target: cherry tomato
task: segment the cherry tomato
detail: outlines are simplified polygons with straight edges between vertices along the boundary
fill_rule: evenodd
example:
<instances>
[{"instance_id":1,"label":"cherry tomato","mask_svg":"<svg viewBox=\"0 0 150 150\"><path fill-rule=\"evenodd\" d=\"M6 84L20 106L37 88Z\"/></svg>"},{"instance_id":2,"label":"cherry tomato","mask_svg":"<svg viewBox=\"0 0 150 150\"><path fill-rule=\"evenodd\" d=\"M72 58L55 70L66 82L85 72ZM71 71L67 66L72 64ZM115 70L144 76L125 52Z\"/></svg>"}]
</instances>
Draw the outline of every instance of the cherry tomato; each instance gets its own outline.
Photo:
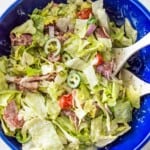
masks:
<instances>
[{"instance_id":1,"label":"cherry tomato","mask_svg":"<svg viewBox=\"0 0 150 150\"><path fill-rule=\"evenodd\" d=\"M90 8L86 8L81 10L77 13L77 17L80 19L88 19L90 15L91 13L92 15L92 9Z\"/></svg>"},{"instance_id":2,"label":"cherry tomato","mask_svg":"<svg viewBox=\"0 0 150 150\"><path fill-rule=\"evenodd\" d=\"M61 96L61 98L59 100L59 105L61 108L62 109L70 109L73 105L73 99L72 94L68 94Z\"/></svg>"},{"instance_id":3,"label":"cherry tomato","mask_svg":"<svg viewBox=\"0 0 150 150\"><path fill-rule=\"evenodd\" d=\"M104 63L104 60L101 54L98 53L95 57L95 59L93 61L93 65L97 66L100 65Z\"/></svg>"}]
</instances>

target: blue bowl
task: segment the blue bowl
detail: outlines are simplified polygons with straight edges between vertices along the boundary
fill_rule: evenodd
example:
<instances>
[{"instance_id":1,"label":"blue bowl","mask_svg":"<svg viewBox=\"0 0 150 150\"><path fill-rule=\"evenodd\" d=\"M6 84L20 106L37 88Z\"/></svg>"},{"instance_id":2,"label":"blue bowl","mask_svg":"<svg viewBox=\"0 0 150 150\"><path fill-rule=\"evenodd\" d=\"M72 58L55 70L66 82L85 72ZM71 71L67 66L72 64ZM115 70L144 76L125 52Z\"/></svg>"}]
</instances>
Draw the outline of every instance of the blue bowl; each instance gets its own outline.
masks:
<instances>
[{"instance_id":1,"label":"blue bowl","mask_svg":"<svg viewBox=\"0 0 150 150\"><path fill-rule=\"evenodd\" d=\"M126 134L119 138L119 139L103 149L112 150L140 150L143 146L150 138L150 127L149 123L150 119L150 95L146 95L141 98L141 107L139 110L135 110L133 116L133 120L131 123L132 129ZM137 29L138 33L138 39L142 38L146 33L150 32L150 12L143 7L138 1L134 0L104 0L105 7L111 19L117 22L118 25L120 25L124 22L124 18L127 17L131 21L133 26ZM22 23L28 18L28 14L31 13L34 8L42 8L50 1L48 0L17 0L0 18L0 55L8 55L10 51L10 46L9 33L13 27ZM131 66L130 70L143 80L150 82L150 47L147 47L136 54L128 61ZM9 145L12 150L20 150L21 146L15 139L5 136L1 128L0 130L0 135L3 140ZM65 0L57 0L54 2L65 2Z\"/></svg>"}]
</instances>

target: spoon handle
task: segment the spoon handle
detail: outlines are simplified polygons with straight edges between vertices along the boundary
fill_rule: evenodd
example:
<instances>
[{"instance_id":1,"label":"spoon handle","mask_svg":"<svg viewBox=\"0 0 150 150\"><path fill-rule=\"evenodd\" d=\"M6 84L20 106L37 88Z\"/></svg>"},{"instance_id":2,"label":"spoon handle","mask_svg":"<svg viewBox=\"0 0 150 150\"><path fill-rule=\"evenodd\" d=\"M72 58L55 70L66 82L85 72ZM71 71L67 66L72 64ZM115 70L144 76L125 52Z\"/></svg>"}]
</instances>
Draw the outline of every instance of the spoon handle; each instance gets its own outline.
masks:
<instances>
[{"instance_id":1,"label":"spoon handle","mask_svg":"<svg viewBox=\"0 0 150 150\"><path fill-rule=\"evenodd\" d=\"M144 48L146 46L150 45L150 32L141 39L134 44L128 47L122 48L118 48L114 49L115 56L116 66L114 69L113 75L111 76L115 76L119 71L128 59L135 53L142 48Z\"/></svg>"},{"instance_id":2,"label":"spoon handle","mask_svg":"<svg viewBox=\"0 0 150 150\"><path fill-rule=\"evenodd\" d=\"M127 52L131 55L130 56L137 52L139 50L149 45L150 45L150 32L147 34L142 38L134 44L128 47L124 48L125 51L129 51Z\"/></svg>"},{"instance_id":3,"label":"spoon handle","mask_svg":"<svg viewBox=\"0 0 150 150\"><path fill-rule=\"evenodd\" d=\"M143 83L141 88L142 88L141 93L142 97L144 95L150 94L150 84L149 84L145 82Z\"/></svg>"},{"instance_id":4,"label":"spoon handle","mask_svg":"<svg viewBox=\"0 0 150 150\"><path fill-rule=\"evenodd\" d=\"M121 77L124 82L126 86L131 85L138 91L139 91L140 95L140 96L144 96L145 95L150 94L150 83L148 83L140 79L133 74L129 71L125 69L122 69L121 72Z\"/></svg>"}]
</instances>

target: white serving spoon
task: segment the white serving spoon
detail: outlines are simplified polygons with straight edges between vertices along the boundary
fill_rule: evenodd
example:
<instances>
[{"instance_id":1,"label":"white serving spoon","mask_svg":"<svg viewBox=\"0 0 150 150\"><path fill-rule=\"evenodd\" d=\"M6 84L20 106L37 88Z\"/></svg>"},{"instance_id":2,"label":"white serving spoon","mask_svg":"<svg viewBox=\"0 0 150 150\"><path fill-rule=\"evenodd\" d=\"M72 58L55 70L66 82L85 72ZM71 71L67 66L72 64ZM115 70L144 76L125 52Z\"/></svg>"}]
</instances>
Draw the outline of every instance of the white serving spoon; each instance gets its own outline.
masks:
<instances>
[{"instance_id":1,"label":"white serving spoon","mask_svg":"<svg viewBox=\"0 0 150 150\"><path fill-rule=\"evenodd\" d=\"M148 34L144 36L144 37L134 44L128 47L122 48L115 48L113 49L114 53L115 61L115 66L113 70L114 70L113 72L113 76L117 75L117 74L129 58L138 51L143 48L149 45L150 45L150 31Z\"/></svg>"},{"instance_id":2,"label":"white serving spoon","mask_svg":"<svg viewBox=\"0 0 150 150\"><path fill-rule=\"evenodd\" d=\"M132 73L126 69L122 69L120 72L120 74L119 74L121 79L124 81L125 86L127 86L132 85L134 89L138 91L140 95L140 96L144 96L145 95L150 94L150 83L145 82L137 77Z\"/></svg>"}]
</instances>

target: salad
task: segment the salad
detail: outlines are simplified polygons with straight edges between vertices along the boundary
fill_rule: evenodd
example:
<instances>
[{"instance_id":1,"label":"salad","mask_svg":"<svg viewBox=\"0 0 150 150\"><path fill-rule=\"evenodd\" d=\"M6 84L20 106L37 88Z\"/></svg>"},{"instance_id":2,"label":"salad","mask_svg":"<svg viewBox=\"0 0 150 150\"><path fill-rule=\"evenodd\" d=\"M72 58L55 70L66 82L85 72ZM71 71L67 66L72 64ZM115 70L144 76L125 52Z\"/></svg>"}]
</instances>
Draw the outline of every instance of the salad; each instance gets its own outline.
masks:
<instances>
[{"instance_id":1,"label":"salad","mask_svg":"<svg viewBox=\"0 0 150 150\"><path fill-rule=\"evenodd\" d=\"M50 2L44 9L35 9L26 22L16 27L10 32L11 50L9 57L3 56L0 57L0 113L1 125L5 134L12 137L16 138L19 143L22 143L22 150L80 150L91 149L95 146L99 147L103 147L112 142L131 129L129 124L132 120L132 111L140 107L140 97L137 91L131 85L125 87L123 81L117 77L112 77L113 70L115 67L115 59L113 53L113 47L121 47L128 46L135 42L137 34L136 30L134 30L127 18L122 26L118 26L113 22L111 22L103 6L103 0L98 0L94 2L78 0L69 0L67 4Z\"/></svg>"}]
</instances>

